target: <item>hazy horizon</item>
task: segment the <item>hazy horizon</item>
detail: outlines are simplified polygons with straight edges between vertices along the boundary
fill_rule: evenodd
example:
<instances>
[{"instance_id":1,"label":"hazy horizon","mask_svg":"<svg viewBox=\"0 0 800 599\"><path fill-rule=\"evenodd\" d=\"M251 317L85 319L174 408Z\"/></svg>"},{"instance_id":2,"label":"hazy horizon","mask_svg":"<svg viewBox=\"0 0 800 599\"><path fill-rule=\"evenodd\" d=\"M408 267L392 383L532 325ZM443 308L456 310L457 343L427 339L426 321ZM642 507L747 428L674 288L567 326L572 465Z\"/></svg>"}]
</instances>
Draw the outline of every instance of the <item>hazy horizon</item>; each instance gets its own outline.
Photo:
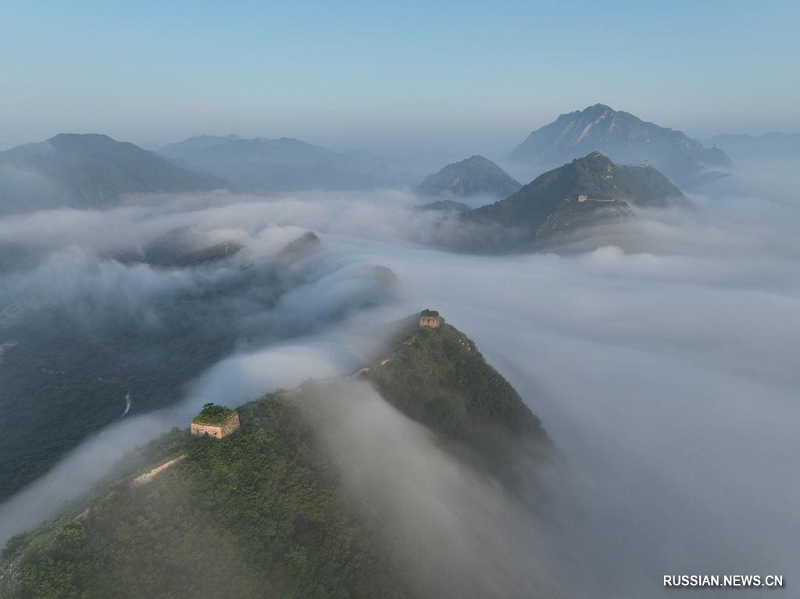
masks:
<instances>
[{"instance_id":1,"label":"hazy horizon","mask_svg":"<svg viewBox=\"0 0 800 599\"><path fill-rule=\"evenodd\" d=\"M337 151L364 150L394 158L424 154L437 154L466 157L477 154L484 155L497 162L505 161L510 151L525 139L530 133L555 120L560 115L583 110L593 104L605 104L618 111L630 113L647 122L652 122L663 127L680 131L692 138L702 142L717 135L748 135L756 137L772 133L800 135L800 126L796 129L766 129L757 131L723 130L708 132L701 135L668 124L660 120L643 117L638 112L601 101L564 110L549 117L545 116L527 129L520 127L502 135L484 136L478 131L460 132L448 137L438 135L413 140L405 144L392 144L392 140L364 138L327 137L317 138L312 130L305 136L285 132L273 134L248 129L232 130L201 130L171 138L160 139L156 136L137 138L128 138L112 134L105 130L75 129L54 130L39 137L7 143L0 145L0 152L21 145L45 141L59 134L103 134L121 142L129 142L148 150L157 150L171 143L177 143L198 136L223 137L232 135L245 139L264 138L268 139L291 138Z\"/></svg>"},{"instance_id":2,"label":"hazy horizon","mask_svg":"<svg viewBox=\"0 0 800 599\"><path fill-rule=\"evenodd\" d=\"M561 115L599 102L700 139L720 133L800 132L800 109L794 100L800 90L800 76L792 64L800 49L793 26L800 16L796 3L739 4L731 11L685 2L659 7L582 2L565 7L513 2L490 6L475 2L460 3L458 10L431 3L384 7L359 2L333 8L319 3L296 6L215 6L208 3L171 3L169 7L134 7L119 3L84 2L79 10L51 2L12 3L1 10L0 51L16 59L7 64L0 85L1 149L46 139L60 132L104 133L124 142L164 144L200 134L291 137L337 149L366 148L377 152L450 151L504 155L532 131Z\"/></svg>"},{"instance_id":3,"label":"hazy horizon","mask_svg":"<svg viewBox=\"0 0 800 599\"><path fill-rule=\"evenodd\" d=\"M798 453L800 310L800 69L800 2L545 2L261 3L12 0L0 8L0 51L6 57L0 87L0 408L7 425L0 440L0 595L9 599L187 597L602 599L672 597L682 575L754 577L734 595L745 599L777 586L792 596L800 521L800 478L792 475ZM695 597L729 596L725 579L692 590ZM248 143L189 138L231 136L301 141ZM757 139L713 136L791 134Z\"/></svg>"}]
</instances>

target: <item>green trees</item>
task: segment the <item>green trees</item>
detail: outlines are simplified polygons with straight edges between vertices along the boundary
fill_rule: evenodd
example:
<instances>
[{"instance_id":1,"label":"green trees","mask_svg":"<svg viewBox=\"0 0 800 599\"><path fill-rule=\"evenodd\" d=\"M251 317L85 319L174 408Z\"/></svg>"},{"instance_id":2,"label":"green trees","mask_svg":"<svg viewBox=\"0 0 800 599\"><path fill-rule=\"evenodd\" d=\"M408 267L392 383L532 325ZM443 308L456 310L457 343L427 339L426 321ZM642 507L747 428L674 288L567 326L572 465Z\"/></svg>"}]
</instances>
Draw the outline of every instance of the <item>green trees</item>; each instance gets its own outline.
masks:
<instances>
[{"instance_id":1,"label":"green trees","mask_svg":"<svg viewBox=\"0 0 800 599\"><path fill-rule=\"evenodd\" d=\"M225 423L235 411L224 406L207 403L198 415L194 417L193 422L202 424L217 425Z\"/></svg>"},{"instance_id":2,"label":"green trees","mask_svg":"<svg viewBox=\"0 0 800 599\"><path fill-rule=\"evenodd\" d=\"M390 357L372 366L362 375L373 382L383 397L412 418L447 437L479 446L498 429L502 429L506 435L517 436L529 435L533 439L547 439L539 420L524 403L514 388L492 367L486 362L474 343L465 335L450 325L444 324L439 329L415 328Z\"/></svg>"},{"instance_id":3,"label":"green trees","mask_svg":"<svg viewBox=\"0 0 800 599\"><path fill-rule=\"evenodd\" d=\"M4 571L8 574L0 583L0 596L16 599L79 597L93 598L190 597L204 596L245 598L282 597L364 597L387 596L400 586L374 546L351 509L343 507L331 463L315 449L313 436L297 408L284 400L270 396L246 406L241 412L242 432L220 443L204 439L189 440L185 430L178 434L189 457L145 485L133 486L124 481L113 483L80 519L66 518L42 534L16 537L4 552ZM176 439L160 439L138 453L154 463L175 452ZM131 458L124 464L128 473L139 460Z\"/></svg>"},{"instance_id":4,"label":"green trees","mask_svg":"<svg viewBox=\"0 0 800 599\"><path fill-rule=\"evenodd\" d=\"M333 391L332 382L315 383L314 392L282 392L239 407L241 432L220 441L191 437L187 431L177 429L128 454L82 505L75 506L59 520L35 532L13 537L1 555L0 596L6 599L73 598L196 598L200 596L242 599L272 597L333 599L378 597L396 599L415 595L417 580L392 561L394 539L387 536L384 519L367 487L343 488L339 469L318 437L320 424L310 422ZM370 366L365 375L394 406L438 434L444 445L467 446L499 478L513 443L526 442L548 445L544 429L510 384L484 360L473 341L448 324L436 329L418 326L415 318L409 333L388 358ZM143 484L129 484L136 475L183 453L187 457ZM215 418L233 411L208 403L200 414Z\"/></svg>"}]
</instances>

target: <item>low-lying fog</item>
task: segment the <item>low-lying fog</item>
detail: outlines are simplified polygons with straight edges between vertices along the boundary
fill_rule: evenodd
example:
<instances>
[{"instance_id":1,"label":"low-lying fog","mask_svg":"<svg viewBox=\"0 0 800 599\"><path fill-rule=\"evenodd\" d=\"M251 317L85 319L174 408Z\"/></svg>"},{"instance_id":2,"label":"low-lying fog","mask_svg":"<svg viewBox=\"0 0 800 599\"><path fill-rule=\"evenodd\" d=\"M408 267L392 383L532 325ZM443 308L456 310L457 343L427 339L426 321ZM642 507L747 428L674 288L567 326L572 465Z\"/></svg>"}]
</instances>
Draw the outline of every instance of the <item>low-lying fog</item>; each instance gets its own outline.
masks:
<instances>
[{"instance_id":1,"label":"low-lying fog","mask_svg":"<svg viewBox=\"0 0 800 599\"><path fill-rule=\"evenodd\" d=\"M418 245L437 216L411 210L417 200L404 192L305 193L272 200L221 195L144 198L108 212L57 211L0 220L0 242L34 245L45 257L31 272L6 274L4 281L47 289L59 260L79 252L82 261L60 285L69 301L98 289L105 271L116 275L102 293L133 296L139 310L166 279L197 276L135 266L123 267L89 257L139 245L178 227L189 227L211 239L238 241L250 259L272 254L303 230L317 230L322 240L317 275L280 298L280 317L300 336L243 349L215 365L189 387L184 401L160 412L130 415L90 438L49 473L0 506L0 540L35 523L92 482L125 449L177 424L182 426L205 401L236 405L279 387L292 387L307 377L329 376L354 370L376 348L375 326L430 306L475 340L485 356L521 393L565 456L567 473L553 481L554 504L530 558L532 572L547 562L548 575L569 597L667 597L662 581L665 574L794 574L800 533L800 478L797 474L800 373L795 352L800 345L800 206L790 184L763 197L738 195L728 181L724 195L709 193L695 197L696 211L641 214L635 223L596 232L601 248L576 243L564 252L495 257L449 254ZM388 266L401 282L398 296L331 322L329 308L362 296L359 274L372 265ZM438 468L409 451L409 461L395 467L413 469ZM507 551L528 551L517 535L509 535ZM458 570L481 576L481 562L470 568L459 562ZM475 518L475 510L463 510L463 517Z\"/></svg>"}]
</instances>

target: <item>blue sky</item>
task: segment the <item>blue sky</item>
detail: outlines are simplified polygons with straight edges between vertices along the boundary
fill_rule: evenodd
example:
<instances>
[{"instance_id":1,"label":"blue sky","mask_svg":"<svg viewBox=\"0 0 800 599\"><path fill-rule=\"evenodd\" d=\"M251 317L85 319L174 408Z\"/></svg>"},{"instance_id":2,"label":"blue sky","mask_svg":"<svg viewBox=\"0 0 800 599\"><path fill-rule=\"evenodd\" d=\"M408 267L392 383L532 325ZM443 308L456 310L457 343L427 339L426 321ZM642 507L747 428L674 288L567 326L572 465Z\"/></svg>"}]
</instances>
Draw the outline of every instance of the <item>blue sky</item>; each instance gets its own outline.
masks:
<instances>
[{"instance_id":1,"label":"blue sky","mask_svg":"<svg viewBox=\"0 0 800 599\"><path fill-rule=\"evenodd\" d=\"M121 140L167 142L198 133L291 136L336 147L492 150L503 151L560 114L601 102L698 137L719 132L800 131L799 2L678 1L656 2L574 1L557 6L552 2L200 2L48 2L7 0L0 5L0 147L43 139L61 131L105 132Z\"/></svg>"}]
</instances>

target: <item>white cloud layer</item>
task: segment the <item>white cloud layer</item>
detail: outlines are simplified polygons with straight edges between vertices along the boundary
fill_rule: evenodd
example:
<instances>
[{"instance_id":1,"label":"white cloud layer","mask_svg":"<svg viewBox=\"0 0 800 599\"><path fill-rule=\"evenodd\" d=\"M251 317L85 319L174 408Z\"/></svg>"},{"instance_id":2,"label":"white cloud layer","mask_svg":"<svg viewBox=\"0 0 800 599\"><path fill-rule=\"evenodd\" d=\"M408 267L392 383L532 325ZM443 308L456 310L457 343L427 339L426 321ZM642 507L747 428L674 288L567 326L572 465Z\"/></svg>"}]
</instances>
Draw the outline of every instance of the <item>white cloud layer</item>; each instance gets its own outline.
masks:
<instances>
[{"instance_id":1,"label":"white cloud layer","mask_svg":"<svg viewBox=\"0 0 800 599\"><path fill-rule=\"evenodd\" d=\"M98 253L137 246L181 225L218 239L221 231L245 243L244 257L255 260L275 253L283 241L308 227L320 232L325 248L312 283L284 298L280 313L295 325L307 318L327 319L326 304L345 301L355 274L377 263L391 268L401 281L402 294L396 303L373 309L333 327L317 327L288 343L247 349L210 369L175 409L127 419L91 439L47 475L0 508L0 537L34 522L82 488L121 451L154 430L185 422L204 401L245 401L277 387L291 387L308 376L328 376L353 369L375 349L374 327L425 307L435 308L476 341L486 357L516 386L566 457L566 474L553 480L549 525L529 557L538 566L546 563L559 587L574 597L668 597L661 580L665 574L793 574L800 526L800 478L794 475L800 445L795 428L800 416L800 374L795 353L800 344L800 244L797 240L800 212L790 184L759 199L736 196L736 189L695 198L698 209L687 213L641 214L635 223L598 232L601 248L577 243L561 252L490 258L451 254L416 245L435 217L411 212L414 199L399 192L299 194L269 202L232 196L165 198L104 213L46 212L0 221L0 241L30 243L51 253L38 268L52 277ZM139 272L126 267L120 279L113 278L119 266L105 265L108 284L138 293L158 294L161 277L172 277L168 285L180 285L182 275ZM65 290L103 285L85 266L86 278L63 283ZM530 551L511 534L499 551ZM411 467L402 460L392 468ZM12 274L18 282L30 275Z\"/></svg>"}]
</instances>

